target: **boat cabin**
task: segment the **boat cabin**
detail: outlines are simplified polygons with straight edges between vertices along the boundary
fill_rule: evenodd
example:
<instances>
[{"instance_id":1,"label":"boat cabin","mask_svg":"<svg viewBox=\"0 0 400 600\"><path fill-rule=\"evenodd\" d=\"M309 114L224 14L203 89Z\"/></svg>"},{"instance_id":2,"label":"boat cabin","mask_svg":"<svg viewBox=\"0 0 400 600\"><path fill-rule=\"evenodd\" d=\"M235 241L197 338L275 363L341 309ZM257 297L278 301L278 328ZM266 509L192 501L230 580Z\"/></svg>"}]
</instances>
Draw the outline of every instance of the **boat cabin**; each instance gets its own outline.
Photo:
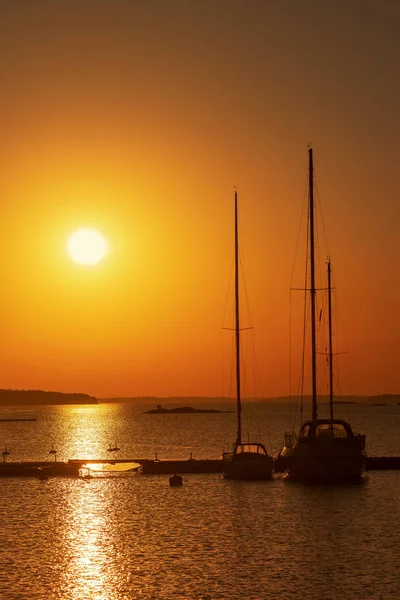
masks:
<instances>
[{"instance_id":1,"label":"boat cabin","mask_svg":"<svg viewBox=\"0 0 400 600\"><path fill-rule=\"evenodd\" d=\"M328 436L335 438L353 438L354 436L352 429L349 423L345 421L337 419L332 420L328 419L318 419L305 422L302 426L299 435L302 438L313 439Z\"/></svg>"},{"instance_id":2,"label":"boat cabin","mask_svg":"<svg viewBox=\"0 0 400 600\"><path fill-rule=\"evenodd\" d=\"M349 423L343 420L337 419L332 420L328 419L317 419L304 422L301 428L298 436L293 433L285 433L285 447L291 449L295 447L298 442L302 443L323 442L325 441L329 443L333 440L335 444L348 443L357 447L362 450L365 448L365 435L361 434L354 434Z\"/></svg>"},{"instance_id":3,"label":"boat cabin","mask_svg":"<svg viewBox=\"0 0 400 600\"><path fill-rule=\"evenodd\" d=\"M264 445L260 443L243 443L236 446L235 451L235 455L242 455L255 454L263 456L268 456L267 450L266 450Z\"/></svg>"}]
</instances>

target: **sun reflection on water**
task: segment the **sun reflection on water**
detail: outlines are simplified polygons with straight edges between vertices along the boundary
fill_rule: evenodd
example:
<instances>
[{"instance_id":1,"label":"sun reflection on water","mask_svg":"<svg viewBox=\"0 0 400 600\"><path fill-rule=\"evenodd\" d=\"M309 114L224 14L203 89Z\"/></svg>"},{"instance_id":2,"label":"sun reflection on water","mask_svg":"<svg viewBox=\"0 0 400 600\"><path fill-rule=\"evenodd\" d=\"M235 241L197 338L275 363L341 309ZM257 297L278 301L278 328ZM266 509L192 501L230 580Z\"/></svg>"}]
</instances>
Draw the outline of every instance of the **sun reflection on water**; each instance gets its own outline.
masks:
<instances>
[{"instance_id":1,"label":"sun reflection on water","mask_svg":"<svg viewBox=\"0 0 400 600\"><path fill-rule=\"evenodd\" d=\"M107 482L98 481L94 484L77 480L67 497L67 504L63 517L63 522L61 527L64 565L61 587L68 589L70 598L76 600L90 599L109 600L118 597L113 590L112 582L115 577L116 565L114 561L113 540L113 533L108 522L113 503L113 498L107 486Z\"/></svg>"},{"instance_id":2,"label":"sun reflection on water","mask_svg":"<svg viewBox=\"0 0 400 600\"><path fill-rule=\"evenodd\" d=\"M65 421L67 424L67 430L63 432L68 446L69 458L87 459L90 460L115 458L114 453L112 457L108 451L111 447L116 448L117 440L120 434L120 419L117 407L110 405L86 405L84 406L77 406L63 407L65 414Z\"/></svg>"}]
</instances>

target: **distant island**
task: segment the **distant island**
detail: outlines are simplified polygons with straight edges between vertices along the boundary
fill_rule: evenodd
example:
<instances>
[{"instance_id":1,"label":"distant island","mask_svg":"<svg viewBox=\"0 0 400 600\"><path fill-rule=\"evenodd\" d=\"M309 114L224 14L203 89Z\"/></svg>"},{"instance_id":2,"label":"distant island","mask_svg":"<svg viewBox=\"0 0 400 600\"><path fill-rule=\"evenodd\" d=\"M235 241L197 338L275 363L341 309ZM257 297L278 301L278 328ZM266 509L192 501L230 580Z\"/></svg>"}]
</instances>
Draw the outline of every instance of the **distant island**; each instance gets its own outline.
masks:
<instances>
[{"instance_id":1,"label":"distant island","mask_svg":"<svg viewBox=\"0 0 400 600\"><path fill-rule=\"evenodd\" d=\"M191 407L179 407L168 409L164 408L160 405L157 405L156 409L148 410L144 414L186 414L209 413L221 413L232 412L230 411L225 411L214 409L198 409Z\"/></svg>"},{"instance_id":2,"label":"distant island","mask_svg":"<svg viewBox=\"0 0 400 600\"><path fill-rule=\"evenodd\" d=\"M25 405L62 405L85 404L97 404L98 402L96 398L87 394L81 393L66 393L50 391L36 390L22 390L0 389L0 405L4 406Z\"/></svg>"}]
</instances>

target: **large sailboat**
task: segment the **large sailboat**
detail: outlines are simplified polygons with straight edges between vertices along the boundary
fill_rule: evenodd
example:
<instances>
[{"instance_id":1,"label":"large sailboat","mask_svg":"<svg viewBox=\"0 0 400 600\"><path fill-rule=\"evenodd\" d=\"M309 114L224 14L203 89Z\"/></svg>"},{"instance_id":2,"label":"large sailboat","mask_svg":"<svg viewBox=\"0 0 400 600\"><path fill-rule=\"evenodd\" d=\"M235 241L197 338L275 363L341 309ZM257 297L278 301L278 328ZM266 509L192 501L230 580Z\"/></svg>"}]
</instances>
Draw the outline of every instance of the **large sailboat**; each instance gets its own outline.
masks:
<instances>
[{"instance_id":1,"label":"large sailboat","mask_svg":"<svg viewBox=\"0 0 400 600\"><path fill-rule=\"evenodd\" d=\"M285 446L280 455L280 460L290 478L300 480L316 480L324 482L343 480L343 481L359 479L366 469L365 436L360 434L354 434L350 424L344 420L334 418L333 383L332 322L331 293L331 264L328 260L328 287L329 345L329 353L330 411L329 418L318 418L317 391L316 304L314 218L314 177L312 148L309 148L309 234L310 283L311 317L311 342L312 350L311 355L312 377L312 411L311 420L304 421L297 436L295 433L285 434Z\"/></svg>"},{"instance_id":2,"label":"large sailboat","mask_svg":"<svg viewBox=\"0 0 400 600\"><path fill-rule=\"evenodd\" d=\"M258 442L242 442L242 435L241 412L242 414L241 397L240 345L239 289L239 254L238 231L238 202L237 193L235 190L235 344L236 378L237 430L236 440L232 452L223 453L222 457L223 465L223 476L230 479L249 480L265 480L271 478L274 466L274 462L272 458L268 453L264 445Z\"/></svg>"}]
</instances>

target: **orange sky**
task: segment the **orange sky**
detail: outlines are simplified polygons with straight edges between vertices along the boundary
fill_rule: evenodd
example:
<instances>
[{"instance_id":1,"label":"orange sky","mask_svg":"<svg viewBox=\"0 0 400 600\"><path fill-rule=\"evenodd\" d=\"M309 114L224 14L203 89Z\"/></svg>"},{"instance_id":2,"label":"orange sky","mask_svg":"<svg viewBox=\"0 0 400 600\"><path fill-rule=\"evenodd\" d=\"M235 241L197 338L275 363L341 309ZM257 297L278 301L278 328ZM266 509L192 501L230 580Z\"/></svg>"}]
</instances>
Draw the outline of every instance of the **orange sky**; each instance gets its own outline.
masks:
<instances>
[{"instance_id":1,"label":"orange sky","mask_svg":"<svg viewBox=\"0 0 400 600\"><path fill-rule=\"evenodd\" d=\"M1 306L0 387L86 392L98 396L218 396L230 390L222 374L223 350L231 343L221 331L233 253L233 188L238 185L242 257L254 326L254 339L258 368L257 396L278 396L297 390L297 376L289 383L290 284L307 174L307 142L313 142L317 183L334 271L348 366L340 380L342 393L367 394L400 391L400 373L398 353L400 292L398 259L399 195L400 5L390 0L357 2L198 0L107 1L99 0L4 0L0 5L0 72L2 87L0 119L1 196L0 243ZM111 253L101 265L85 269L71 262L64 244L72 230L86 226L99 229L109 241ZM293 358L299 354L298 329L292 324Z\"/></svg>"}]
</instances>

